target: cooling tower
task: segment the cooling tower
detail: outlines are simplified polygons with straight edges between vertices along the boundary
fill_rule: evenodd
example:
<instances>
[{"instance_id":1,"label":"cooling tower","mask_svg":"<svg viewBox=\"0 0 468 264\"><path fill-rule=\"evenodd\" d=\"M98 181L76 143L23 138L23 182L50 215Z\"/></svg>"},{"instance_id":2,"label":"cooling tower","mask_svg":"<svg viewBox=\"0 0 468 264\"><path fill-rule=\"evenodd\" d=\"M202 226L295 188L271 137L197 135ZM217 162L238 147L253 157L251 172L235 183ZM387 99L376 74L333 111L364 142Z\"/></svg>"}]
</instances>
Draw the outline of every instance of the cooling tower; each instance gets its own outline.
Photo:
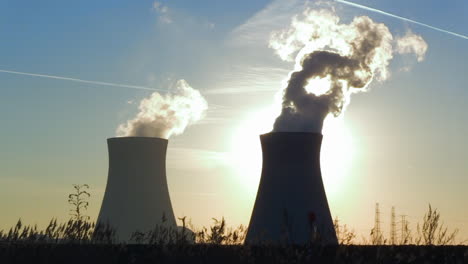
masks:
<instances>
[{"instance_id":1,"label":"cooling tower","mask_svg":"<svg viewBox=\"0 0 468 264\"><path fill-rule=\"evenodd\" d=\"M176 223L171 203L167 184L165 163L168 140L159 138L139 137L108 138L109 168L106 189L97 222L103 224L107 224L116 229L117 238L121 241L128 241L134 231L146 232L161 224L164 218L164 226L176 228Z\"/></svg>"},{"instance_id":2,"label":"cooling tower","mask_svg":"<svg viewBox=\"0 0 468 264\"><path fill-rule=\"evenodd\" d=\"M251 244L266 243L281 244L285 243L292 244L304 244L310 241L326 244L338 244L321 176L320 161L320 151L322 139L322 134L295 132L272 132L260 136L263 156L263 164L261 178L257 195L246 238L246 243Z\"/></svg>"}]
</instances>

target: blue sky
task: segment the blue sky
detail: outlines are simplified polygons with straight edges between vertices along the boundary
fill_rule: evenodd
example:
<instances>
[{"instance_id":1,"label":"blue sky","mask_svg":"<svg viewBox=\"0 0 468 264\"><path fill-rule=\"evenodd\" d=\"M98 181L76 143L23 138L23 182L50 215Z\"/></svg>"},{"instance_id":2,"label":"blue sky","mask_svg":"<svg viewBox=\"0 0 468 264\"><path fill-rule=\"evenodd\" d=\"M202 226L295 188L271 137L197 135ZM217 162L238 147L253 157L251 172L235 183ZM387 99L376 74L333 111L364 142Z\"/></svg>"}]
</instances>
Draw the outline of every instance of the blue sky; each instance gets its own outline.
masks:
<instances>
[{"instance_id":1,"label":"blue sky","mask_svg":"<svg viewBox=\"0 0 468 264\"><path fill-rule=\"evenodd\" d=\"M257 113L271 106L282 81L293 68L293 64L281 61L268 46L268 37L272 31L287 28L293 15L301 11L305 2L297 0L278 1L160 1L159 10L154 7L154 1L4 1L0 2L0 69L144 86L163 89L176 80L183 79L204 94L210 106L206 119L190 128L182 135L171 138L168 160L168 180L176 216L187 215L199 226L209 224L211 217L225 216L232 224L247 223L254 200L259 167L254 165L239 170L238 149L255 150L238 142L257 142L259 131L252 128ZM424 61L419 63L411 56L396 56L390 65L391 77L388 81L371 83L371 92L355 94L344 116L345 136L352 139L352 155L338 185L329 180L327 187L332 213L360 232L367 234L372 225L374 204L379 201L389 215L390 207L395 205L398 213L410 215L412 223L420 220L429 202L440 210L448 225L461 229L468 238L468 212L459 209L467 203L464 187L468 186L467 148L468 118L466 114L468 42L463 39L388 17L344 5L333 3L343 22L349 22L354 16L365 15L388 26L393 35L403 35L408 29L424 38L429 47ZM116 128L136 113L139 101L151 93L146 91L0 73L0 121L0 210L2 214L0 229L10 226L21 216L26 222L43 224L52 217L67 218L66 198L72 183L89 183L93 194L89 214L95 218L99 209L107 175L107 152L105 139L114 136ZM461 0L448 1L424 1L356 0L355 2L468 36L468 2ZM402 71L402 67L411 67L410 72Z\"/></svg>"}]
</instances>

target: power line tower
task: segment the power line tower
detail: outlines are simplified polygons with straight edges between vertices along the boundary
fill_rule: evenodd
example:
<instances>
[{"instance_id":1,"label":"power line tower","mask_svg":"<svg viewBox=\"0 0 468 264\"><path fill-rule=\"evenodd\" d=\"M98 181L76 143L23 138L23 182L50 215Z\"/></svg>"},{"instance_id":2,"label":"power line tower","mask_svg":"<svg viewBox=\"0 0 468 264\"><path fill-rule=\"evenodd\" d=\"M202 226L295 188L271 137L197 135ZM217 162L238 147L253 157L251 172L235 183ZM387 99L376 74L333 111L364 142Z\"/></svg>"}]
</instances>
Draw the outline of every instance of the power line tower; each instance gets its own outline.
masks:
<instances>
[{"instance_id":1,"label":"power line tower","mask_svg":"<svg viewBox=\"0 0 468 264\"><path fill-rule=\"evenodd\" d=\"M373 244L378 244L376 245L382 244L383 241L382 236L380 224L381 224L380 218L380 214L379 203L376 203L375 212L375 220L374 227L372 231L372 240Z\"/></svg>"},{"instance_id":2,"label":"power line tower","mask_svg":"<svg viewBox=\"0 0 468 264\"><path fill-rule=\"evenodd\" d=\"M396 230L395 213L395 207L392 206L391 211L391 216L390 233L390 241L391 245L395 245L396 243Z\"/></svg>"}]
</instances>

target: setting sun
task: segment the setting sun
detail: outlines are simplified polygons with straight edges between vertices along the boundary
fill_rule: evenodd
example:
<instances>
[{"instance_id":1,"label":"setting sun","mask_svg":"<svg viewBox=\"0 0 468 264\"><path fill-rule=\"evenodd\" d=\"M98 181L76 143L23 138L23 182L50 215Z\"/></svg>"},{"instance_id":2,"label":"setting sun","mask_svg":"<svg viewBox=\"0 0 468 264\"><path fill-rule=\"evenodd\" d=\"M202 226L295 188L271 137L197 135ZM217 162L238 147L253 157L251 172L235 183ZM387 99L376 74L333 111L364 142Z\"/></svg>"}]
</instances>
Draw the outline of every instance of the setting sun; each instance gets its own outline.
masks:
<instances>
[{"instance_id":1,"label":"setting sun","mask_svg":"<svg viewBox=\"0 0 468 264\"><path fill-rule=\"evenodd\" d=\"M330 116L325 119L323 131L323 138L321 152L321 165L322 175L325 187L328 193L332 195L344 187L347 177L347 173L349 170L355 151L350 131L346 126L343 117L334 118Z\"/></svg>"},{"instance_id":2,"label":"setting sun","mask_svg":"<svg viewBox=\"0 0 468 264\"><path fill-rule=\"evenodd\" d=\"M265 108L253 111L239 124L232 136L231 143L231 158L239 180L246 191L250 194L255 194L257 190L261 174L262 164L262 153L259 135L271 132L273 127L274 121L280 112L273 107ZM326 189L329 194L333 194L339 191L343 187L346 180L346 172L351 164L354 152L354 148L350 131L346 128L343 117L335 118L329 116L325 121L323 131L323 138L321 152L321 166L324 184Z\"/></svg>"},{"instance_id":3,"label":"setting sun","mask_svg":"<svg viewBox=\"0 0 468 264\"><path fill-rule=\"evenodd\" d=\"M262 163L262 156L260 140L260 135L272 131L274 121L279 112L272 107L251 111L239 125L232 136L231 143L232 164L237 172L238 178L244 188L249 194L254 195L257 190L260 178Z\"/></svg>"}]
</instances>

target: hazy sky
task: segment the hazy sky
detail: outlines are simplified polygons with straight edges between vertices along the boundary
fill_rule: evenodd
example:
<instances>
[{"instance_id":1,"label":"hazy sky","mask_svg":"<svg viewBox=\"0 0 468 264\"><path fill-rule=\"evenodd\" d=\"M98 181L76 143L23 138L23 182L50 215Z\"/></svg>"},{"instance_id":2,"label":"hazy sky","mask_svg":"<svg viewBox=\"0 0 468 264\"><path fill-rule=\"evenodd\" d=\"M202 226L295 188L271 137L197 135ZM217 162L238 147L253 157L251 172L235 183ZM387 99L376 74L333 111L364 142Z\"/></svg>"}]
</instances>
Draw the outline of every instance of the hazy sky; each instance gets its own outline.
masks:
<instances>
[{"instance_id":1,"label":"hazy sky","mask_svg":"<svg viewBox=\"0 0 468 264\"><path fill-rule=\"evenodd\" d=\"M168 183L176 216L188 216L196 226L209 225L212 217L225 217L230 225L248 224L260 175L261 159L258 134L271 131L277 94L294 63L282 61L268 46L270 32L288 28L292 17L303 10L305 4L316 8L316 1L289 0L189 1L176 0L146 1L26 1L0 0L0 70L15 71L155 88L164 90L177 80L184 79L205 96L209 106L207 117L197 124L187 128L184 134L170 138L168 154ZM421 219L429 203L439 209L446 224L461 229L461 238L468 239L468 212L466 190L468 183L468 117L466 113L468 52L468 40L389 17L329 1L346 24L355 16L365 15L388 26L393 35L402 36L409 30L423 37L429 46L424 61L418 63L413 56L395 56L389 67L392 76L385 82L372 82L370 92L354 95L348 108L340 120L335 120L324 130L323 175L332 214L361 234L368 235L373 224L375 203L380 202L384 228L390 225L390 207L395 205L398 221L403 213L413 225ZM95 220L100 207L107 178L107 151L106 138L115 136L117 127L135 115L140 100L150 95L151 91L13 74L0 71L0 230L12 226L20 217L27 223L43 225L54 216L64 221L68 216L67 194L72 191L72 183L89 183L92 196L88 213ZM468 3L464 0L439 1L431 0L356 0L354 2L468 36Z\"/></svg>"}]
</instances>

